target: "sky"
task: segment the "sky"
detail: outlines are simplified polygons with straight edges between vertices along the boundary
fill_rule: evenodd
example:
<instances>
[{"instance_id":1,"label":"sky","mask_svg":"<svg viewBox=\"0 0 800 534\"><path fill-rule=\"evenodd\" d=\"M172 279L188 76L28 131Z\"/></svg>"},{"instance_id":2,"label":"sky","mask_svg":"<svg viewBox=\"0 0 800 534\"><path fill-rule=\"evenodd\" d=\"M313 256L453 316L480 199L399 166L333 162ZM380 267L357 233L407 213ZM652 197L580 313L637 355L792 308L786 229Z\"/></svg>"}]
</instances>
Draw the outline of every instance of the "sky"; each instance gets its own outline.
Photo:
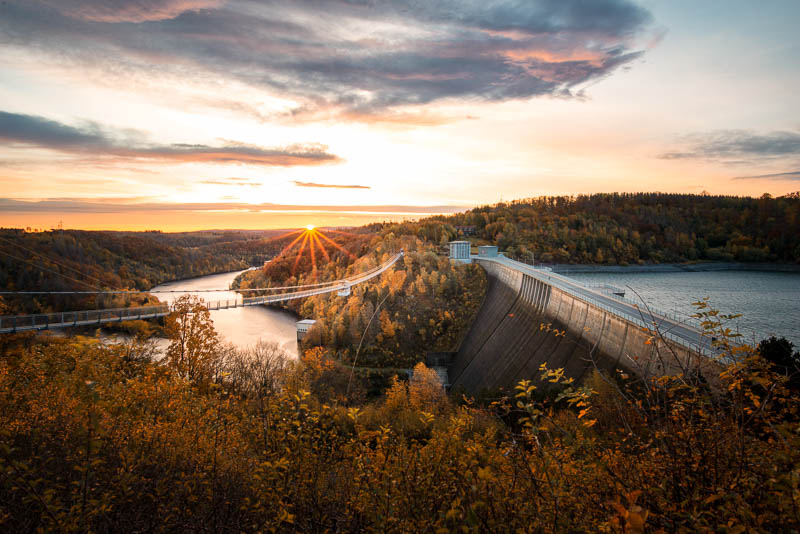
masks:
<instances>
[{"instance_id":1,"label":"sky","mask_svg":"<svg viewBox=\"0 0 800 534\"><path fill-rule=\"evenodd\" d=\"M409 0L3 0L0 4L0 227L165 230L342 226L460 211L473 206L542 195L648 191L777 196L800 190L800 31L800 2L610 0L429 1Z\"/></svg>"}]
</instances>

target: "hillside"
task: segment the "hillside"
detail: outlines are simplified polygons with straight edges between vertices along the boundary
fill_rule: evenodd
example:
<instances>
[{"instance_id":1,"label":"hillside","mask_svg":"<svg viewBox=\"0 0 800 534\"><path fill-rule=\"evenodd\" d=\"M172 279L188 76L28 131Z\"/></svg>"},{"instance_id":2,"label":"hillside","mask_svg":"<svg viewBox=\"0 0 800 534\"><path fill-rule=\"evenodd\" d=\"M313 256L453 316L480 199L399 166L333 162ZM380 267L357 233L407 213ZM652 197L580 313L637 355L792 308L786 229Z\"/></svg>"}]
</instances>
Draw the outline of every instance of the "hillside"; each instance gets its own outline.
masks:
<instances>
[{"instance_id":1,"label":"hillside","mask_svg":"<svg viewBox=\"0 0 800 534\"><path fill-rule=\"evenodd\" d=\"M353 287L351 295L346 297L329 294L287 302L286 306L302 317L316 318L317 322L304 342L305 347L320 346L327 349L343 362L351 362L360 343L359 364L370 367L410 367L423 360L427 351L455 351L486 291L486 277L481 268L452 263L431 244L412 236L396 236L390 232L361 234L357 231L346 235L335 234L317 241L325 247L315 253L315 261L307 250L302 256L292 251L261 269L244 273L237 281L241 289L282 285L309 284L339 279L367 270L382 263L392 254L403 249L406 255L394 268L372 283Z\"/></svg>"},{"instance_id":2,"label":"hillside","mask_svg":"<svg viewBox=\"0 0 800 534\"><path fill-rule=\"evenodd\" d=\"M653 193L617 194L588 195L532 198L480 207L455 215L432 217L419 222L389 225L396 234L414 234L441 245L452 239L466 238L478 243L496 244L509 255L529 258L534 255L536 261L545 263L630 264L698 261L785 262L800 262L800 199L795 194L775 199L767 195L760 198L744 197Z\"/></svg>"},{"instance_id":3,"label":"hillside","mask_svg":"<svg viewBox=\"0 0 800 534\"><path fill-rule=\"evenodd\" d=\"M254 232L216 231L169 234L158 232L101 232L70 230L41 232L27 232L15 229L1 229L0 234L0 288L10 291L89 291L103 289L146 290L166 281L246 268L252 264L258 264L281 250L272 241L285 230ZM29 313L135 305L150 301L144 296L127 298L85 295L62 295L20 299L6 295L3 300L9 313Z\"/></svg>"},{"instance_id":4,"label":"hillside","mask_svg":"<svg viewBox=\"0 0 800 534\"><path fill-rule=\"evenodd\" d=\"M485 404L459 395L446 396L433 371L419 364L408 382L394 379L385 394L366 404L356 383L351 390L348 373L318 350L308 350L300 362L283 358L277 346L263 345L245 353L222 348L209 325L208 314L190 304L167 320L171 341L168 358L154 363L141 341L109 346L81 339L0 335L0 529L6 532L62 531L79 532L590 532L793 532L799 528L798 485L800 466L797 389L786 375L797 372L798 355L773 369L750 348L725 351L719 391L711 391L693 368L680 375L634 380L623 374L595 376L578 388L557 369L539 369L551 390L547 395L526 380L510 395ZM182 338L180 324L192 324L190 339Z\"/></svg>"}]
</instances>

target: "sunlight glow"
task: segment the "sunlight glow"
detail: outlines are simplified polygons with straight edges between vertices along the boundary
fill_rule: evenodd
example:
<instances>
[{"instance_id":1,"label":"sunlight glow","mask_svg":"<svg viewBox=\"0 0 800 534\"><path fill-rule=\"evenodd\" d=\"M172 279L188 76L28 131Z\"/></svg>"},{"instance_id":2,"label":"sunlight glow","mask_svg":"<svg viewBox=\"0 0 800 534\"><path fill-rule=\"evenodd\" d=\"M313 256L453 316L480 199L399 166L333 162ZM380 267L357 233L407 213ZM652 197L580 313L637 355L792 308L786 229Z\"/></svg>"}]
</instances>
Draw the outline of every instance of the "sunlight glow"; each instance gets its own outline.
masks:
<instances>
[{"instance_id":1,"label":"sunlight glow","mask_svg":"<svg viewBox=\"0 0 800 534\"><path fill-rule=\"evenodd\" d=\"M355 260L355 255L313 226L309 224L310 228L297 230L281 235L276 239L281 239L294 236L291 242L282 249L272 261L275 262L284 257L288 258L293 256L291 271L292 276L296 275L303 256L307 256L311 265L311 276L316 278L319 266L317 261L331 262L333 252L338 251ZM353 235L346 232L335 232L340 234ZM334 249L329 252L328 247Z\"/></svg>"},{"instance_id":2,"label":"sunlight glow","mask_svg":"<svg viewBox=\"0 0 800 534\"><path fill-rule=\"evenodd\" d=\"M309 241L309 232L305 232L302 234L303 240L301 246L298 252L293 266L291 272L293 277L295 274L298 266L300 262L307 244Z\"/></svg>"},{"instance_id":3,"label":"sunlight glow","mask_svg":"<svg viewBox=\"0 0 800 534\"><path fill-rule=\"evenodd\" d=\"M306 227L307 230L309 231L313 231L315 228L315 226L311 224L308 224Z\"/></svg>"}]
</instances>

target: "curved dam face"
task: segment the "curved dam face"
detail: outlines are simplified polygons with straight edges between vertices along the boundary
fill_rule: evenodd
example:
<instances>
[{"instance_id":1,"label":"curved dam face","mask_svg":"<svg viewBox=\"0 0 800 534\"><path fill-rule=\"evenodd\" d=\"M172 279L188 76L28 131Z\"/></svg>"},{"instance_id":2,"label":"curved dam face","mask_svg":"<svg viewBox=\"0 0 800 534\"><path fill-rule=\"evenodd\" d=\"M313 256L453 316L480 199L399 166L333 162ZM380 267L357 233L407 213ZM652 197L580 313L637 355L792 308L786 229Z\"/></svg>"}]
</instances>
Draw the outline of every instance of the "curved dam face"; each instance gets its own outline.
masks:
<instances>
[{"instance_id":1,"label":"curved dam face","mask_svg":"<svg viewBox=\"0 0 800 534\"><path fill-rule=\"evenodd\" d=\"M596 366L608 372L618 368L639 376L679 371L679 362L695 358L696 354L678 345L653 338L649 331L605 310L598 308L536 278L495 262L475 259L487 271L488 285L486 296L473 324L448 368L449 381L452 387L462 387L473 394L483 389L512 388L521 379L539 380L539 367L545 362L549 368L564 368L567 375L579 381Z\"/></svg>"}]
</instances>

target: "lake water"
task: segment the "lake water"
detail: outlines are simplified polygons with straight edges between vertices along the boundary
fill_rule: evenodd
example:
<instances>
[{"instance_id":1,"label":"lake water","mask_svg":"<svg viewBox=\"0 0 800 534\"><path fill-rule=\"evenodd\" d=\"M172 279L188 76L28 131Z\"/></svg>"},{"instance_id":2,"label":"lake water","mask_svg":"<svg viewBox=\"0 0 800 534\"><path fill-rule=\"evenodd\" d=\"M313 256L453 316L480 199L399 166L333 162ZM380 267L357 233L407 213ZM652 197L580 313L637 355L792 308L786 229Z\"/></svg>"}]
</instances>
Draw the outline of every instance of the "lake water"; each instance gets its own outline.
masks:
<instances>
[{"instance_id":1,"label":"lake water","mask_svg":"<svg viewBox=\"0 0 800 534\"><path fill-rule=\"evenodd\" d=\"M250 306L238 308L210 311L214 323L214 327L223 341L232 343L242 349L253 345L259 340L275 342L292 356L297 356L296 325L296 318L290 313L261 306ZM194 294L206 301L227 300L241 300L241 296L233 291L206 293L198 293L198 291L212 289L229 288L232 281L244 271L237 271L166 283L152 289L178 291L182 293L166 293L156 294L161 301L171 302L183 294Z\"/></svg>"},{"instance_id":2,"label":"lake water","mask_svg":"<svg viewBox=\"0 0 800 534\"><path fill-rule=\"evenodd\" d=\"M796 348L800 348L800 273L737 271L718 271L714 272L641 273L577 273L565 275L586 284L607 284L626 289L626 298L639 301L639 296L649 305L664 311L675 312L685 317L697 311L691 304L708 296L710 306L726 314L743 314L737 321L746 342L751 343L772 335L785 337L794 343Z\"/></svg>"}]
</instances>

